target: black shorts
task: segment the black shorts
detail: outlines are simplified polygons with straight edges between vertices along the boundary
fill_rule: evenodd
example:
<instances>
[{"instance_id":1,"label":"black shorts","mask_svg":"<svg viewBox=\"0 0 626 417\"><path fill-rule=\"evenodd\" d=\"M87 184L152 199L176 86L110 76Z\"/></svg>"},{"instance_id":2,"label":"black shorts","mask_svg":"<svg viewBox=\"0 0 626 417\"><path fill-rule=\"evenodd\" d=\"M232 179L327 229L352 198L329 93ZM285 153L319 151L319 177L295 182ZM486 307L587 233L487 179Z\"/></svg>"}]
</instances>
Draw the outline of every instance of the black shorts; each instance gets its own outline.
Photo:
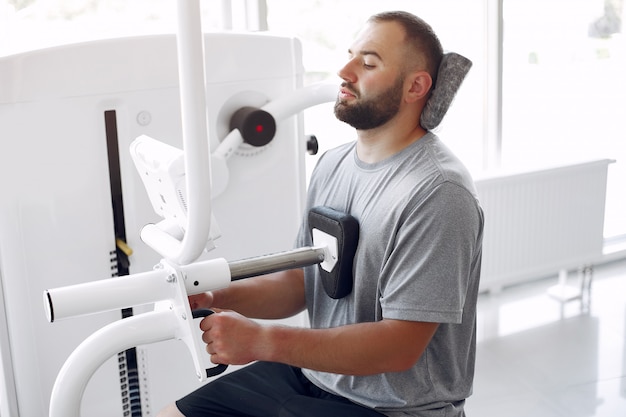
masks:
<instances>
[{"instance_id":1,"label":"black shorts","mask_svg":"<svg viewBox=\"0 0 626 417\"><path fill-rule=\"evenodd\" d=\"M374 410L358 405L344 398L325 392L310 382L302 373L300 369L277 363L258 362L221 377L207 384L176 402L178 409L187 417L379 417L383 415Z\"/></svg>"}]
</instances>

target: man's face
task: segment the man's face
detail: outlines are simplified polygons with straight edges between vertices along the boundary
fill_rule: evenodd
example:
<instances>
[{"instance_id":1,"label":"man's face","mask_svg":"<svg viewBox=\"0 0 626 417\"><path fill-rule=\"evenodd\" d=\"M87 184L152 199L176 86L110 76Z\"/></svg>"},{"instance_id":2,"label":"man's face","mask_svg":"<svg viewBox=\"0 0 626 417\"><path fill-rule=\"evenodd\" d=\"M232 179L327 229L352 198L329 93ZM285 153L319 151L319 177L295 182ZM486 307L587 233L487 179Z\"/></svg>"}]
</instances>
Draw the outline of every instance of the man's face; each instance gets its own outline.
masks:
<instances>
[{"instance_id":1,"label":"man's face","mask_svg":"<svg viewBox=\"0 0 626 417\"><path fill-rule=\"evenodd\" d=\"M352 46L349 51L349 62L338 72L343 81L334 109L336 117L359 130L373 129L383 125L393 118L400 109L404 92L404 75L401 70L402 66L402 41L405 33L397 23L387 22L383 23L371 23L365 27Z\"/></svg>"},{"instance_id":2,"label":"man's face","mask_svg":"<svg viewBox=\"0 0 626 417\"><path fill-rule=\"evenodd\" d=\"M403 95L403 77L398 77L395 83L382 92L370 94L361 94L354 85L343 81L342 88L350 91L355 96L356 100L350 101L338 97L334 107L335 116L340 120L348 124L358 130L367 130L376 128L385 124L390 120L398 113Z\"/></svg>"}]
</instances>

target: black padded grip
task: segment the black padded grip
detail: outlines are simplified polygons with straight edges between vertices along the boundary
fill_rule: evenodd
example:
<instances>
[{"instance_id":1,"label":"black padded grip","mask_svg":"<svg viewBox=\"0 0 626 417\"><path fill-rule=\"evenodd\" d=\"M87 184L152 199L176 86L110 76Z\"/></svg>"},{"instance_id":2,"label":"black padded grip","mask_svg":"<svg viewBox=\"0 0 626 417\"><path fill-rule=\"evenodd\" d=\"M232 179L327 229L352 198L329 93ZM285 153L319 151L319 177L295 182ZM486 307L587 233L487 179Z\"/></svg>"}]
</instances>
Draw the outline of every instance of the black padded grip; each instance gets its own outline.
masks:
<instances>
[{"instance_id":1,"label":"black padded grip","mask_svg":"<svg viewBox=\"0 0 626 417\"><path fill-rule=\"evenodd\" d=\"M207 377L212 377L218 375L222 373L226 370L228 366L224 364L219 364L214 367L206 369L206 373ZM205 317L214 313L214 311L204 308L200 308L202 309L197 309L192 311L192 315L194 319L196 318Z\"/></svg>"},{"instance_id":2,"label":"black padded grip","mask_svg":"<svg viewBox=\"0 0 626 417\"><path fill-rule=\"evenodd\" d=\"M353 283L353 263L358 244L359 236L359 223L354 217L346 213L324 206L319 206L311 209L308 216L309 228L311 234L313 229L317 229L336 238L338 243L338 260L332 271L328 272L318 265L323 286L328 296L334 299L339 299L345 297L352 291Z\"/></svg>"}]
</instances>

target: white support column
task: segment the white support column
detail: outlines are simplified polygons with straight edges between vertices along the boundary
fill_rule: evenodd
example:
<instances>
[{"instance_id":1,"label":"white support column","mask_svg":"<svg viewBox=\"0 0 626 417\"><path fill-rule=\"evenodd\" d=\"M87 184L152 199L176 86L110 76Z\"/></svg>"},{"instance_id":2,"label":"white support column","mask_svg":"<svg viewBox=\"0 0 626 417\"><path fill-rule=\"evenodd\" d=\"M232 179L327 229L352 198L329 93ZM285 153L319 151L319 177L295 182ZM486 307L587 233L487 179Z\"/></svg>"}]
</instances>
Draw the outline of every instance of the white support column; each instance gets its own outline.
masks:
<instances>
[{"instance_id":1,"label":"white support column","mask_svg":"<svg viewBox=\"0 0 626 417\"><path fill-rule=\"evenodd\" d=\"M483 143L483 168L488 169L495 169L501 166L502 140L502 104L503 100L502 91L503 85L502 81L503 67L503 0L485 0L485 17L486 27L484 35L486 47L486 54L485 61L487 66L484 83L485 87L484 118L483 128L485 133Z\"/></svg>"},{"instance_id":2,"label":"white support column","mask_svg":"<svg viewBox=\"0 0 626 417\"><path fill-rule=\"evenodd\" d=\"M267 16L267 5L265 0L246 0L246 29L249 31L268 31Z\"/></svg>"}]
</instances>

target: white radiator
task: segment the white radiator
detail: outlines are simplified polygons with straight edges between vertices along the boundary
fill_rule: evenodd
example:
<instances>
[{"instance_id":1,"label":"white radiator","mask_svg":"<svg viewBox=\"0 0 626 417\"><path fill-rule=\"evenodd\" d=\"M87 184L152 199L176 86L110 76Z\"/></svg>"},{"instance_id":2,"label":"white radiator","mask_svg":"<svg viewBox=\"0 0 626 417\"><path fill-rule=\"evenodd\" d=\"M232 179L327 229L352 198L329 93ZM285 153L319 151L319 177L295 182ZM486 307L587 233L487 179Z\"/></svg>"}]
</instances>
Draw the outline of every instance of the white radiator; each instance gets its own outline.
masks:
<instances>
[{"instance_id":1,"label":"white radiator","mask_svg":"<svg viewBox=\"0 0 626 417\"><path fill-rule=\"evenodd\" d=\"M602 257L606 189L608 165L615 161L604 159L555 168L477 179L476 184L478 193L485 215L481 291L497 291L505 286L556 274L562 269L572 269L597 262Z\"/></svg>"}]
</instances>

